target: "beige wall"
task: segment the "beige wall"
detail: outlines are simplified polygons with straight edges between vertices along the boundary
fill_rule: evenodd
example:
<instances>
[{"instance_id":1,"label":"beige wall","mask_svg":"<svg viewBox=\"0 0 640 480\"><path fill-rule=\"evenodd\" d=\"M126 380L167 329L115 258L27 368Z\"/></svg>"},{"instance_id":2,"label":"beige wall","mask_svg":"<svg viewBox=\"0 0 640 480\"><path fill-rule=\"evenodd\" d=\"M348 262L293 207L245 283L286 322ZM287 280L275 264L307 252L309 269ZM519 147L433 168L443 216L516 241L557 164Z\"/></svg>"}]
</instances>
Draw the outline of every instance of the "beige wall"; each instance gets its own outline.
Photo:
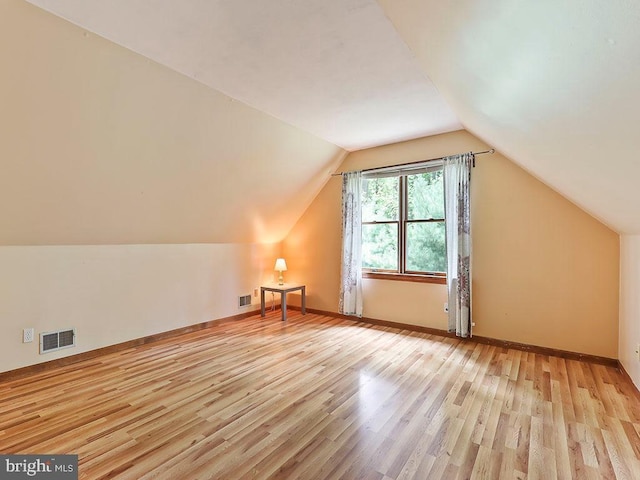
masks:
<instances>
[{"instance_id":1,"label":"beige wall","mask_svg":"<svg viewBox=\"0 0 640 480\"><path fill-rule=\"evenodd\" d=\"M237 307L237 296L251 293L261 282L273 279L273 261L280 253L280 241L328 178L327 173L345 153L339 148L236 101L19 0L1 0L0 9L0 229L0 371L5 371L177 328L248 311ZM33 328L38 333L69 327L77 328L77 347L39 356L37 342L22 344L22 328Z\"/></svg>"},{"instance_id":2,"label":"beige wall","mask_svg":"<svg viewBox=\"0 0 640 480\"><path fill-rule=\"evenodd\" d=\"M0 336L0 371L6 371L194 324L259 309L259 297L253 295L254 289L263 282L273 280L273 262L280 250L280 244L186 244L178 245L47 246L28 246L0 247L0 277L2 332ZM76 327L77 347L39 355L38 338L32 343L22 343L22 328L34 328L36 334L71 327ZM238 307L238 296L252 294L252 307Z\"/></svg>"},{"instance_id":3,"label":"beige wall","mask_svg":"<svg viewBox=\"0 0 640 480\"><path fill-rule=\"evenodd\" d=\"M339 162L344 152L340 148L247 106L201 84L41 10L21 0L0 1L0 58L3 64L0 79L0 211L0 245L42 245L272 242L281 240L328 179L327 172Z\"/></svg>"},{"instance_id":4,"label":"beige wall","mask_svg":"<svg viewBox=\"0 0 640 480\"><path fill-rule=\"evenodd\" d=\"M638 388L640 388L640 358L637 352L640 346L640 296L637 292L640 292L640 235L622 235L621 240L621 263L620 316L619 343L619 357L620 361Z\"/></svg>"},{"instance_id":5,"label":"beige wall","mask_svg":"<svg viewBox=\"0 0 640 480\"><path fill-rule=\"evenodd\" d=\"M614 358L617 358L619 242L618 235L531 176L499 153L489 156L479 156L473 175L472 210L474 235L473 304L476 335ZM289 277L309 284L309 307L336 312L338 308L340 241L340 178L335 176L318 196L284 241L283 252L290 267ZM446 329L446 317L443 311L446 295L445 286L375 280L364 280L364 316L374 318L442 329ZM459 152L486 150L487 146L468 132L461 131L352 153L346 159L339 170L352 170L438 157Z\"/></svg>"}]
</instances>

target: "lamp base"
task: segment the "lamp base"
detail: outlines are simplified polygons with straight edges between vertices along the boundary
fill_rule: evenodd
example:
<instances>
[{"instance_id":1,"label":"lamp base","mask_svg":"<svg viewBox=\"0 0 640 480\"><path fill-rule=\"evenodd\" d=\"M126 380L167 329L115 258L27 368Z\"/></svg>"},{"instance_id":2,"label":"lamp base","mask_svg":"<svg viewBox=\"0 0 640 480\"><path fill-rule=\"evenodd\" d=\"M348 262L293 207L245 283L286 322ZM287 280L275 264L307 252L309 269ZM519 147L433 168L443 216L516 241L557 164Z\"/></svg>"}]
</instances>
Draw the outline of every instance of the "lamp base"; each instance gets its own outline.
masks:
<instances>
[{"instance_id":1,"label":"lamp base","mask_svg":"<svg viewBox=\"0 0 640 480\"><path fill-rule=\"evenodd\" d=\"M282 271L279 272L278 284L280 285L284 285L284 281Z\"/></svg>"}]
</instances>

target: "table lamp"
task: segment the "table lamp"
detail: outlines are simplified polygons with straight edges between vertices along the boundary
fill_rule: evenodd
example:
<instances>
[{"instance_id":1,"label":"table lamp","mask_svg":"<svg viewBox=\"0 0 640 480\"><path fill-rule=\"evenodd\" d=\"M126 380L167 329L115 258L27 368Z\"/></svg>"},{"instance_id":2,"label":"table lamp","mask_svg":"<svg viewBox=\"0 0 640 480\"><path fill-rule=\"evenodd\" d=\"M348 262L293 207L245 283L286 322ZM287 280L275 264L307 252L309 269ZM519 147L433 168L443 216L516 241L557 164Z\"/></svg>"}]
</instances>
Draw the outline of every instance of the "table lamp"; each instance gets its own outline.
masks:
<instances>
[{"instance_id":1,"label":"table lamp","mask_svg":"<svg viewBox=\"0 0 640 480\"><path fill-rule=\"evenodd\" d=\"M283 286L284 282L284 281L282 272L287 270L287 268L286 263L284 258L277 258L275 265L274 270L279 272L278 284Z\"/></svg>"}]
</instances>

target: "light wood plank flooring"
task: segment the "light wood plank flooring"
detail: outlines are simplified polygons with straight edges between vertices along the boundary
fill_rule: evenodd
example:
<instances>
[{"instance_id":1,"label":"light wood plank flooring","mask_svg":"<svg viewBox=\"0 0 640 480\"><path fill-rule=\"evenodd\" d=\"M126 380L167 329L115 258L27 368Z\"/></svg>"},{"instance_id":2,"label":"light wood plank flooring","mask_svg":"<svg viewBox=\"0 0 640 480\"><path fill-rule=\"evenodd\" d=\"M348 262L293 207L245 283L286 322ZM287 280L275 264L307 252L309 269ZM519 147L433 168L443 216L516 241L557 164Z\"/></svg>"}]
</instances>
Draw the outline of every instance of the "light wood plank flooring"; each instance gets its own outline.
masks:
<instances>
[{"instance_id":1,"label":"light wood plank flooring","mask_svg":"<svg viewBox=\"0 0 640 480\"><path fill-rule=\"evenodd\" d=\"M109 355L0 385L0 453L76 453L80 460L80 478L165 479L456 479L640 479L640 403L638 393L623 375L614 368L322 316L292 312L284 324L276 311L265 318L253 317Z\"/></svg>"}]
</instances>

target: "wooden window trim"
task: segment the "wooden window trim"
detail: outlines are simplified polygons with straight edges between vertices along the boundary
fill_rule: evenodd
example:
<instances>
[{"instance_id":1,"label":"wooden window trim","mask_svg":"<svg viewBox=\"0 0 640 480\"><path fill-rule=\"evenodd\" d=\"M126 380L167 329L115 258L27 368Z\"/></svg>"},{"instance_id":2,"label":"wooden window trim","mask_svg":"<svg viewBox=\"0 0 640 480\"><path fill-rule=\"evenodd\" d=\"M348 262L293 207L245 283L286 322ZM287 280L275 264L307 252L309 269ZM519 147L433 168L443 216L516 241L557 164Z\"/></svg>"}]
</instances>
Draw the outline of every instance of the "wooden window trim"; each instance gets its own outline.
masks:
<instances>
[{"instance_id":1,"label":"wooden window trim","mask_svg":"<svg viewBox=\"0 0 640 480\"><path fill-rule=\"evenodd\" d=\"M398 173L398 220L389 219L377 221L363 221L362 225L369 225L392 224L397 225L398 245L398 256L397 260L398 270L380 270L368 268L363 268L363 278L380 279L398 281L406 281L423 283L446 284L446 272L415 272L407 271L406 266L407 238L407 225L414 223L445 223L445 218L430 218L408 219L408 203L409 205L408 193L407 176L413 174L408 172L406 173Z\"/></svg>"},{"instance_id":2,"label":"wooden window trim","mask_svg":"<svg viewBox=\"0 0 640 480\"><path fill-rule=\"evenodd\" d=\"M363 278L372 279L396 281L404 281L421 283L446 284L446 274L416 274L391 272L369 271L363 271Z\"/></svg>"}]
</instances>

